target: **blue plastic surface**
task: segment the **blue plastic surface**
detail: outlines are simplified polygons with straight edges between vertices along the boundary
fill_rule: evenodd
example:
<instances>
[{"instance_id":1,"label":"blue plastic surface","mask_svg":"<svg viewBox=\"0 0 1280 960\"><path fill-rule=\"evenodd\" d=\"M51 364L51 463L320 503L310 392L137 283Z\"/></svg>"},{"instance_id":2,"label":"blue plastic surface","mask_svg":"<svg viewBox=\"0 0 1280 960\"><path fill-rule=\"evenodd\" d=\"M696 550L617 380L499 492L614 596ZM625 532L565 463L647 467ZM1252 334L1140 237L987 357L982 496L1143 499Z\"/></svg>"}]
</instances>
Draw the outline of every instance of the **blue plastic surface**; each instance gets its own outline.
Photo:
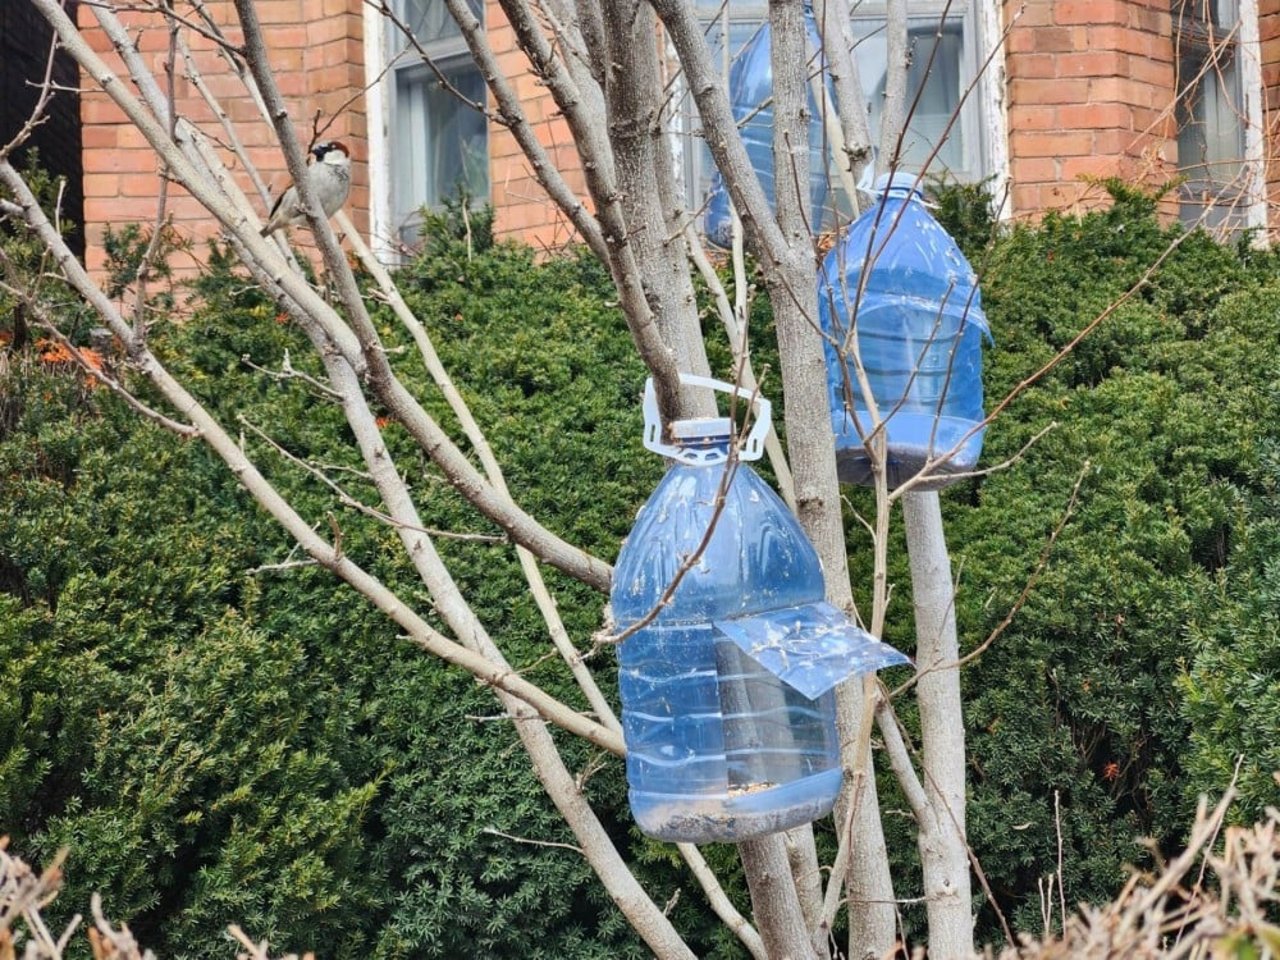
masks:
<instances>
[{"instance_id":1,"label":"blue plastic surface","mask_svg":"<svg viewBox=\"0 0 1280 960\"><path fill-rule=\"evenodd\" d=\"M771 208L776 204L773 152L773 133L771 43L771 29L767 20L738 53L730 66L728 84L731 107L742 136L751 165L759 178ZM827 159L829 144L824 134L821 112L811 90L808 95L810 160L810 208L814 232L835 229L838 199L829 178ZM731 247L732 223L728 193L718 169L712 175L704 224L705 233L709 241L723 248ZM805 16L809 50L816 52L822 48L811 9L806 5ZM828 103L835 105L834 90L828 81Z\"/></svg>"},{"instance_id":2,"label":"blue plastic surface","mask_svg":"<svg viewBox=\"0 0 1280 960\"><path fill-rule=\"evenodd\" d=\"M851 623L843 612L824 600L800 606L792 606L748 616L714 621L714 625L751 658L789 686L815 700L852 674L872 672L884 666L906 662L905 656Z\"/></svg>"},{"instance_id":3,"label":"blue plastic surface","mask_svg":"<svg viewBox=\"0 0 1280 960\"><path fill-rule=\"evenodd\" d=\"M855 344L886 433L888 486L893 489L933 460L928 479L918 489L940 489L976 467L983 441L982 344L990 336L975 275L960 249L898 174L885 195L858 218L824 260L819 276L819 306L822 329L846 347L842 352L828 341L825 350L839 476L842 482L871 485L874 481L864 439L872 430L873 419L857 376L853 350ZM856 316L855 336L850 337L850 313Z\"/></svg>"},{"instance_id":4,"label":"blue plastic surface","mask_svg":"<svg viewBox=\"0 0 1280 960\"><path fill-rule=\"evenodd\" d=\"M817 555L787 507L747 464L738 463L707 549L653 620L619 645L619 675L631 809L643 833L661 840L691 842L736 841L810 822L831 810L841 779L832 685L850 675L908 659L864 633L823 600L823 582ZM616 563L611 603L619 631L641 620L657 605L686 558L696 550L712 520L715 501L727 464L674 464L642 509ZM809 694L779 678L767 665L800 684ZM742 652L745 647L761 655L766 665Z\"/></svg>"}]
</instances>

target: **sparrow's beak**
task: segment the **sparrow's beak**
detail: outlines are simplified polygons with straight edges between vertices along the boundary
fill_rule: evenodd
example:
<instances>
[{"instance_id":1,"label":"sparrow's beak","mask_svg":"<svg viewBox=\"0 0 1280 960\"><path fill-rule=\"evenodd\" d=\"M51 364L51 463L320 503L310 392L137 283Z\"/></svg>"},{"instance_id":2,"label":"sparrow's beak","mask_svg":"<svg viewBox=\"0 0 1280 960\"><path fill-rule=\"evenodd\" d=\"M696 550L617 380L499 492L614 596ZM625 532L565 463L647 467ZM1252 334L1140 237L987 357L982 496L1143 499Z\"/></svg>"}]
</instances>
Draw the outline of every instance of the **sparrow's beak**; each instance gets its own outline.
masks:
<instances>
[{"instance_id":1,"label":"sparrow's beak","mask_svg":"<svg viewBox=\"0 0 1280 960\"><path fill-rule=\"evenodd\" d=\"M327 143L321 143L312 148L311 153L318 160L322 160L329 146Z\"/></svg>"}]
</instances>

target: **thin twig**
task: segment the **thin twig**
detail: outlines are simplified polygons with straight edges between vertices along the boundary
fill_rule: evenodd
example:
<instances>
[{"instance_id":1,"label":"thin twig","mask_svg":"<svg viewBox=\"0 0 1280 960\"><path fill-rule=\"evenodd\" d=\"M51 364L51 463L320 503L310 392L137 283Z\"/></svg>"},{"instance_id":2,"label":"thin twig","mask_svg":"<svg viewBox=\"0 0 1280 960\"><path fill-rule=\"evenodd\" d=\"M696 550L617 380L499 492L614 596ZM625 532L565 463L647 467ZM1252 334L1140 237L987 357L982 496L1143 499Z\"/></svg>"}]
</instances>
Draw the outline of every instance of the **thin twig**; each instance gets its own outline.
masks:
<instances>
[{"instance_id":1,"label":"thin twig","mask_svg":"<svg viewBox=\"0 0 1280 960\"><path fill-rule=\"evenodd\" d=\"M312 464L290 452L244 416L240 415L236 418L282 457L300 467L318 479L332 490L342 504L396 528L411 530L441 539L494 544L505 544L509 542L507 536L475 533L461 533L409 524L366 504L349 494L337 483Z\"/></svg>"},{"instance_id":2,"label":"thin twig","mask_svg":"<svg viewBox=\"0 0 1280 960\"><path fill-rule=\"evenodd\" d=\"M584 850L576 845L559 842L539 840L521 837L509 834L492 827L484 827L480 832L504 838L522 844L541 847L565 849L585 856Z\"/></svg>"}]
</instances>

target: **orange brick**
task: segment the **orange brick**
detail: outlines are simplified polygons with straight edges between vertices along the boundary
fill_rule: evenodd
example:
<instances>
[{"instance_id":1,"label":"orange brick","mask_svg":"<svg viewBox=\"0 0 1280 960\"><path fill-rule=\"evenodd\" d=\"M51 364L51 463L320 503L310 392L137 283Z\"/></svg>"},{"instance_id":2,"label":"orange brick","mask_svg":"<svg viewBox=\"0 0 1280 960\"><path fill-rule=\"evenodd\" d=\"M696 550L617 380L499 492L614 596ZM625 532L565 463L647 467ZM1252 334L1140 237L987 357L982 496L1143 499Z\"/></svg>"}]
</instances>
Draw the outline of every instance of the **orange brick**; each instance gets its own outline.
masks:
<instances>
[{"instance_id":1,"label":"orange brick","mask_svg":"<svg viewBox=\"0 0 1280 960\"><path fill-rule=\"evenodd\" d=\"M1092 144L1088 135L1074 133L1031 133L1021 134L1016 142L1019 154L1024 157L1056 157L1085 155L1091 152Z\"/></svg>"},{"instance_id":2,"label":"orange brick","mask_svg":"<svg viewBox=\"0 0 1280 960\"><path fill-rule=\"evenodd\" d=\"M325 43L321 51L321 62L326 66L350 63L349 53L344 40Z\"/></svg>"},{"instance_id":3,"label":"orange brick","mask_svg":"<svg viewBox=\"0 0 1280 960\"><path fill-rule=\"evenodd\" d=\"M1154 109L1133 107L1132 112L1132 128L1135 132L1148 133L1159 138L1171 138L1176 136L1176 126L1175 119L1169 111L1158 111Z\"/></svg>"},{"instance_id":4,"label":"orange brick","mask_svg":"<svg viewBox=\"0 0 1280 960\"><path fill-rule=\"evenodd\" d=\"M1127 22L1128 14L1125 3L1120 0L1059 0L1054 5L1054 17L1058 24L1078 24L1123 23Z\"/></svg>"},{"instance_id":5,"label":"orange brick","mask_svg":"<svg viewBox=\"0 0 1280 960\"><path fill-rule=\"evenodd\" d=\"M117 146L122 150L142 150L149 151L151 147L144 134L137 128L131 125L121 125L114 128L116 132Z\"/></svg>"},{"instance_id":6,"label":"orange brick","mask_svg":"<svg viewBox=\"0 0 1280 960\"><path fill-rule=\"evenodd\" d=\"M1029 79L1046 79L1058 77L1058 60L1064 54L1052 54L1046 53L1034 54L1028 53L1009 56L1006 61L1007 73L1010 78Z\"/></svg>"},{"instance_id":7,"label":"orange brick","mask_svg":"<svg viewBox=\"0 0 1280 960\"><path fill-rule=\"evenodd\" d=\"M1081 49L1080 41L1085 35L1083 29L1067 27L1044 27L1035 29L1033 47L1038 52L1066 52Z\"/></svg>"},{"instance_id":8,"label":"orange brick","mask_svg":"<svg viewBox=\"0 0 1280 960\"><path fill-rule=\"evenodd\" d=\"M1043 26L1052 26L1055 22L1053 12L1054 5L1053 0L1030 0L1030 2L1019 3L1014 0L1006 0L1004 7L1004 20L1005 24L1016 23L1016 29Z\"/></svg>"},{"instance_id":9,"label":"orange brick","mask_svg":"<svg viewBox=\"0 0 1280 960\"><path fill-rule=\"evenodd\" d=\"M1126 55L1108 51L1100 52L1080 52L1059 54L1056 58L1057 77L1090 77L1127 76L1129 72L1129 59Z\"/></svg>"},{"instance_id":10,"label":"orange brick","mask_svg":"<svg viewBox=\"0 0 1280 960\"><path fill-rule=\"evenodd\" d=\"M117 227L124 224L144 221L155 214L153 209L149 214L137 199L116 197L114 198L86 198L85 207L85 218L87 223L110 225Z\"/></svg>"},{"instance_id":11,"label":"orange brick","mask_svg":"<svg viewBox=\"0 0 1280 960\"><path fill-rule=\"evenodd\" d=\"M1014 80L1010 82L1010 103L1023 104L1053 104L1086 102L1089 98L1091 85L1101 81L1076 79L1054 81L1030 80Z\"/></svg>"},{"instance_id":12,"label":"orange brick","mask_svg":"<svg viewBox=\"0 0 1280 960\"><path fill-rule=\"evenodd\" d=\"M347 25L344 18L334 18L318 20L308 24L306 28L307 42L313 46L322 43L347 37Z\"/></svg>"},{"instance_id":13,"label":"orange brick","mask_svg":"<svg viewBox=\"0 0 1280 960\"><path fill-rule=\"evenodd\" d=\"M271 55L272 65L278 67L275 54L279 51L294 48L305 48L309 45L308 29L306 25L289 23L276 25L264 30L264 38Z\"/></svg>"},{"instance_id":14,"label":"orange brick","mask_svg":"<svg viewBox=\"0 0 1280 960\"><path fill-rule=\"evenodd\" d=\"M1010 62L1018 56L1024 54L1034 52L1035 48L1035 31L1020 24L1009 31L1004 47L1006 58Z\"/></svg>"},{"instance_id":15,"label":"orange brick","mask_svg":"<svg viewBox=\"0 0 1280 960\"><path fill-rule=\"evenodd\" d=\"M119 193L119 175L112 173L90 173L86 172L83 176L83 189L85 198L114 197Z\"/></svg>"},{"instance_id":16,"label":"orange brick","mask_svg":"<svg viewBox=\"0 0 1280 960\"><path fill-rule=\"evenodd\" d=\"M1087 81L1087 88L1084 96L1075 99L1081 102L1115 102L1132 104L1142 106L1151 106L1151 95L1144 85L1137 84L1127 78L1111 77L1104 77Z\"/></svg>"},{"instance_id":17,"label":"orange brick","mask_svg":"<svg viewBox=\"0 0 1280 960\"><path fill-rule=\"evenodd\" d=\"M1172 30L1172 18L1167 6L1162 10L1148 8L1135 5L1130 5L1129 10L1129 24L1132 28L1159 35L1166 35Z\"/></svg>"},{"instance_id":18,"label":"orange brick","mask_svg":"<svg viewBox=\"0 0 1280 960\"><path fill-rule=\"evenodd\" d=\"M345 90L350 79L348 68L344 65L335 65L312 70L308 73L311 89L315 91Z\"/></svg>"},{"instance_id":19,"label":"orange brick","mask_svg":"<svg viewBox=\"0 0 1280 960\"><path fill-rule=\"evenodd\" d=\"M1174 72L1172 62L1161 62L1144 58L1130 58L1129 69L1129 74L1135 81L1148 83L1158 88L1172 89L1174 81Z\"/></svg>"},{"instance_id":20,"label":"orange brick","mask_svg":"<svg viewBox=\"0 0 1280 960\"><path fill-rule=\"evenodd\" d=\"M488 32L491 48L496 55L519 49L513 29L507 28Z\"/></svg>"},{"instance_id":21,"label":"orange brick","mask_svg":"<svg viewBox=\"0 0 1280 960\"><path fill-rule=\"evenodd\" d=\"M82 130L82 148L86 151L91 151L103 149L114 149L117 145L117 127L114 125L85 126Z\"/></svg>"},{"instance_id":22,"label":"orange brick","mask_svg":"<svg viewBox=\"0 0 1280 960\"><path fill-rule=\"evenodd\" d=\"M1154 39L1150 34L1130 29L1126 26L1112 25L1087 27L1087 41L1089 49L1098 51L1109 50L1145 57L1153 55Z\"/></svg>"},{"instance_id":23,"label":"orange brick","mask_svg":"<svg viewBox=\"0 0 1280 960\"><path fill-rule=\"evenodd\" d=\"M1094 156L1092 157L1080 157L1065 159L1062 163L1062 179L1067 180L1073 180L1083 177L1105 177L1117 175L1118 162L1116 158L1105 156Z\"/></svg>"},{"instance_id":24,"label":"orange brick","mask_svg":"<svg viewBox=\"0 0 1280 960\"><path fill-rule=\"evenodd\" d=\"M1058 180L1058 161L1053 158L1040 158L1018 157L1011 162L1012 177L1017 183L1037 183Z\"/></svg>"},{"instance_id":25,"label":"orange brick","mask_svg":"<svg viewBox=\"0 0 1280 960\"><path fill-rule=\"evenodd\" d=\"M1131 128L1133 120L1133 108L1123 104L1111 103L1066 104L1057 109L1057 117L1063 129Z\"/></svg>"},{"instance_id":26,"label":"orange brick","mask_svg":"<svg viewBox=\"0 0 1280 960\"><path fill-rule=\"evenodd\" d=\"M160 181L158 176L141 174L127 174L119 177L120 195L124 197L154 197L158 195Z\"/></svg>"},{"instance_id":27,"label":"orange brick","mask_svg":"<svg viewBox=\"0 0 1280 960\"><path fill-rule=\"evenodd\" d=\"M1039 212L1043 210L1039 185L1016 184L1012 187L1011 194L1012 205L1014 214L1024 214L1030 212Z\"/></svg>"},{"instance_id":28,"label":"orange brick","mask_svg":"<svg viewBox=\"0 0 1280 960\"><path fill-rule=\"evenodd\" d=\"M81 98L81 120L84 125L98 125L121 124L127 122L124 113L104 94L92 93Z\"/></svg>"},{"instance_id":29,"label":"orange brick","mask_svg":"<svg viewBox=\"0 0 1280 960\"><path fill-rule=\"evenodd\" d=\"M300 3L295 0L257 0L255 6L259 20L262 24L295 23L304 22L308 19L305 15L304 6L311 7L311 3Z\"/></svg>"},{"instance_id":30,"label":"orange brick","mask_svg":"<svg viewBox=\"0 0 1280 960\"><path fill-rule=\"evenodd\" d=\"M1143 138L1129 130L1100 130L1093 133L1092 138L1093 152L1099 155L1114 157L1124 153L1132 154L1140 152L1140 142Z\"/></svg>"},{"instance_id":31,"label":"orange brick","mask_svg":"<svg viewBox=\"0 0 1280 960\"><path fill-rule=\"evenodd\" d=\"M158 159L149 147L145 149L104 151L93 157L93 166L98 171L122 173L154 173L158 168ZM86 154L85 161L86 170L90 169L90 158Z\"/></svg>"},{"instance_id":32,"label":"orange brick","mask_svg":"<svg viewBox=\"0 0 1280 960\"><path fill-rule=\"evenodd\" d=\"M1012 131L1030 131L1059 129L1061 125L1069 127L1075 125L1062 123L1057 116L1059 108L1048 106L1015 105L1010 107L1008 125Z\"/></svg>"}]
</instances>

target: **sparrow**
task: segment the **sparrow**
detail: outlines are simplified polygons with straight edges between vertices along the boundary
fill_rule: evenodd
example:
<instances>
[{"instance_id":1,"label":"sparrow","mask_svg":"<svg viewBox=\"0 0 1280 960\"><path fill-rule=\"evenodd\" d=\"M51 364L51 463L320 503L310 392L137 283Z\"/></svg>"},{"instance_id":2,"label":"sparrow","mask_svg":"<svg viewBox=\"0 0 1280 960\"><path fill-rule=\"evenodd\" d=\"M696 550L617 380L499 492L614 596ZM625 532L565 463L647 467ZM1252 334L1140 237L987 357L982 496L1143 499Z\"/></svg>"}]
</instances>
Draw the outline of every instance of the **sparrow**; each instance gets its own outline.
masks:
<instances>
[{"instance_id":1,"label":"sparrow","mask_svg":"<svg viewBox=\"0 0 1280 960\"><path fill-rule=\"evenodd\" d=\"M319 200L325 216L330 217L342 206L349 194L351 161L348 148L341 141L325 141L315 145L311 151L317 160L308 168L309 184ZM295 185L291 185L274 203L267 223L259 233L265 238L282 227L304 222L306 215Z\"/></svg>"}]
</instances>

